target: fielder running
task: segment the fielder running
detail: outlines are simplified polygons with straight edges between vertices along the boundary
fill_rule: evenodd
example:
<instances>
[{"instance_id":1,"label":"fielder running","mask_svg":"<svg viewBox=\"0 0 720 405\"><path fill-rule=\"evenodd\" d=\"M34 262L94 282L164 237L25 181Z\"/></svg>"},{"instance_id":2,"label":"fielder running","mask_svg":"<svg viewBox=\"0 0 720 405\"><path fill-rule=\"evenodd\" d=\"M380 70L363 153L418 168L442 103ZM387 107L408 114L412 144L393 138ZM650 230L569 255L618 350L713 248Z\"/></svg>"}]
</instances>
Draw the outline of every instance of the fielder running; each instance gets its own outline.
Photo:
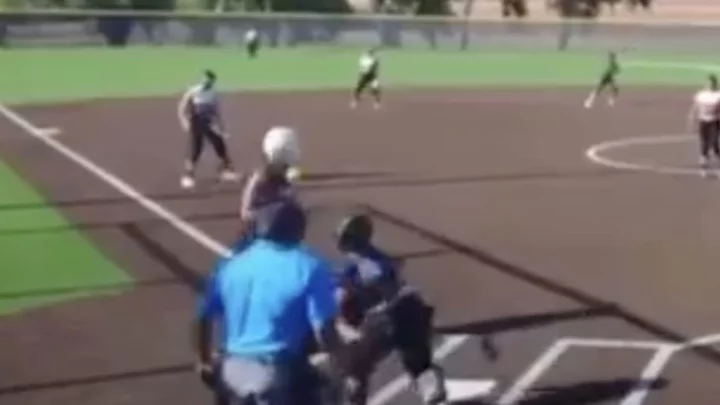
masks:
<instances>
[{"instance_id":1,"label":"fielder running","mask_svg":"<svg viewBox=\"0 0 720 405\"><path fill-rule=\"evenodd\" d=\"M249 58L254 59L256 56L259 49L260 43L259 33L255 28L251 28L245 33L244 40L246 48Z\"/></svg>"},{"instance_id":2,"label":"fielder running","mask_svg":"<svg viewBox=\"0 0 720 405\"><path fill-rule=\"evenodd\" d=\"M589 95L585 101L584 106L589 109L593 107L596 98L604 91L609 91L607 102L609 106L614 106L617 100L619 93L619 88L617 84L616 78L620 71L620 67L615 52L609 52L607 59L607 65L597 85Z\"/></svg>"},{"instance_id":3,"label":"fielder running","mask_svg":"<svg viewBox=\"0 0 720 405\"><path fill-rule=\"evenodd\" d=\"M379 79L379 59L374 48L362 54L359 60L359 67L360 71L357 83L353 92L351 103L351 107L355 108L358 104L364 91L369 90L374 101L373 105L375 109L380 108L381 102L381 91Z\"/></svg>"},{"instance_id":4,"label":"fielder running","mask_svg":"<svg viewBox=\"0 0 720 405\"><path fill-rule=\"evenodd\" d=\"M181 179L181 187L187 189L195 187L195 172L197 164L202 153L206 142L210 142L221 163L219 170L219 176L221 181L238 181L238 176L233 167L227 148L224 122L220 113L219 98L215 90L216 76L214 72L206 69L203 81L199 84L191 87L182 97L178 105L178 118L184 131L189 132L189 150L185 165L185 172Z\"/></svg>"}]
</instances>

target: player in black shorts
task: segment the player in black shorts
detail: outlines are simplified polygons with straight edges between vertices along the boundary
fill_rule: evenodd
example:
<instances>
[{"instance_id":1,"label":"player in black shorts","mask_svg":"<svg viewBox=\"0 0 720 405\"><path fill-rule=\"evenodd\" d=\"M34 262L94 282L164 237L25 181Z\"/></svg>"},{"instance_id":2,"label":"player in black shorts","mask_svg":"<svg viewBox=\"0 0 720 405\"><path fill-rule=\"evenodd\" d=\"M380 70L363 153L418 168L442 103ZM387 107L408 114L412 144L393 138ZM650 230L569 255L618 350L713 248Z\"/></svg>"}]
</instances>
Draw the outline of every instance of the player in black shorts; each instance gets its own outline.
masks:
<instances>
[{"instance_id":1,"label":"player in black shorts","mask_svg":"<svg viewBox=\"0 0 720 405\"><path fill-rule=\"evenodd\" d=\"M699 136L701 173L703 177L711 176L716 177L719 175L717 169L720 164L720 87L717 76L711 74L708 78L708 85L704 88L695 93L688 117L688 122L689 126L694 133L696 130Z\"/></svg>"},{"instance_id":2,"label":"player in black shorts","mask_svg":"<svg viewBox=\"0 0 720 405\"><path fill-rule=\"evenodd\" d=\"M345 372L347 380L345 405L366 405L369 379L381 360L394 351L399 355L402 364L411 381L411 385L420 396L424 404L436 405L444 402L447 396L443 371L433 360L432 349L433 333L432 329L434 310L423 298L417 290L405 283L399 272L399 263L373 244L373 224L370 218L364 215L353 215L343 220L337 230L338 246L344 257L344 262L338 277L338 298L341 315L336 323L341 337L352 346Z\"/></svg>"},{"instance_id":3,"label":"player in black shorts","mask_svg":"<svg viewBox=\"0 0 720 405\"><path fill-rule=\"evenodd\" d=\"M204 148L206 142L210 143L221 161L220 172L220 181L235 181L239 178L235 172L227 150L224 124L220 113L218 96L215 90L216 76L214 72L207 70L201 83L190 88L183 96L178 105L178 117L183 128L190 136L189 152L185 165L185 172L181 179L181 187L186 188L193 188L195 184L195 168Z\"/></svg>"},{"instance_id":4,"label":"player in black shorts","mask_svg":"<svg viewBox=\"0 0 720 405\"><path fill-rule=\"evenodd\" d=\"M608 53L607 65L596 87L589 95L584 104L585 108L592 108L594 104L596 97L604 91L607 90L609 93L607 101L609 106L614 106L619 94L619 88L617 84L616 78L620 71L620 67L618 63L616 54L613 52Z\"/></svg>"},{"instance_id":5,"label":"player in black shorts","mask_svg":"<svg viewBox=\"0 0 720 405\"><path fill-rule=\"evenodd\" d=\"M379 78L379 60L374 49L370 49L359 58L359 67L360 71L358 80L353 92L353 96L351 102L351 107L355 108L360 101L362 93L369 88L369 89L374 100L374 108L379 108L381 101L381 92Z\"/></svg>"}]
</instances>

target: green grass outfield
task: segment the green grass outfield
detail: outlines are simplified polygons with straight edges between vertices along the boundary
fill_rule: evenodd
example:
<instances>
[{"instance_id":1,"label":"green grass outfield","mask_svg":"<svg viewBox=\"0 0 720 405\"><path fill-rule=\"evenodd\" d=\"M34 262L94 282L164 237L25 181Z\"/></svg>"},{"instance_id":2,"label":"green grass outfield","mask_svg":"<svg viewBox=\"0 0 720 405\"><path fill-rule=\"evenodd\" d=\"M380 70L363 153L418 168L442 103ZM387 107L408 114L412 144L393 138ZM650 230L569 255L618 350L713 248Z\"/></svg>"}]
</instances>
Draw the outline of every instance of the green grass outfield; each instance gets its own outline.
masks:
<instances>
[{"instance_id":1,"label":"green grass outfield","mask_svg":"<svg viewBox=\"0 0 720 405\"><path fill-rule=\"evenodd\" d=\"M198 77L201 69L209 67L218 71L223 89L279 90L348 87L354 80L359 49L307 48L288 50L264 49L259 59L250 62L239 48L138 47L124 50L82 48L76 49L39 50L33 49L0 51L0 95L3 103L47 102L99 97L124 97L144 95L163 95L177 93ZM383 82L390 86L504 86L593 85L604 62L602 53L557 52L443 51L383 51ZM626 66L622 78L623 83L633 84L696 85L703 80L699 72L688 69L649 69ZM620 55L635 60L678 60L679 56L645 53ZM684 55L681 59L689 63L720 64L720 58L710 60Z\"/></svg>"},{"instance_id":2,"label":"green grass outfield","mask_svg":"<svg viewBox=\"0 0 720 405\"><path fill-rule=\"evenodd\" d=\"M198 78L201 69L212 68L218 72L222 90L275 90L348 88L355 79L359 48L307 48L288 50L262 50L259 60L249 61L240 49L224 48L137 47L126 49L9 49L0 51L0 104L47 103L105 97L132 97L176 94ZM48 206L37 192L8 167L0 163L0 315L98 292L96 286L126 285L132 281L127 274L108 260L56 210ZM471 51L382 51L384 83L389 86L459 87L476 86L593 86L604 64L603 53L584 53ZM702 69L694 69L691 65L720 65L720 59L710 60L697 57L643 53L621 55L621 60L672 62L686 66L625 66L621 78L623 84L648 85L699 85L703 79ZM73 292L46 294L42 291L80 288Z\"/></svg>"}]
</instances>

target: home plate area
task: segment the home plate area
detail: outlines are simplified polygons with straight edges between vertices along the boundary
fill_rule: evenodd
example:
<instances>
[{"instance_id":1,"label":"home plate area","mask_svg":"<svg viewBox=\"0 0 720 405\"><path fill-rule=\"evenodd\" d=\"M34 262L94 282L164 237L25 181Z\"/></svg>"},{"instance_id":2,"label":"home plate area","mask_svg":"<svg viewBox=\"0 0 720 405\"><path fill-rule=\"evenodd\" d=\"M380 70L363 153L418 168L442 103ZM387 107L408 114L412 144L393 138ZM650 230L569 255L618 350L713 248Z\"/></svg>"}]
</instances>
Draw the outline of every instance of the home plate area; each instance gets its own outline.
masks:
<instances>
[{"instance_id":1,"label":"home plate area","mask_svg":"<svg viewBox=\"0 0 720 405\"><path fill-rule=\"evenodd\" d=\"M458 404L536 405L543 404L608 404L637 405L656 402L660 392L670 393L668 381L662 378L662 373L671 366L671 360L695 356L690 349L658 337L658 330L616 305L593 301L590 297L577 296L565 287L546 280L524 280L520 269L510 269L488 257L475 257L468 248L373 207L367 206L362 209L370 213L377 224L379 242L397 253L405 260L404 273L412 284L421 285L427 299L438 304L438 336L435 346L436 361L443 366L447 378L448 402ZM396 359L391 357L382 364L374 378L370 405L399 404L418 404L418 396L408 388L408 381ZM470 298L466 300L450 299L450 292ZM438 277L441 271L447 277Z\"/></svg>"},{"instance_id":2,"label":"home plate area","mask_svg":"<svg viewBox=\"0 0 720 405\"><path fill-rule=\"evenodd\" d=\"M702 363L711 368L705 360L684 352L692 347L656 341L580 338L559 338L542 350L539 355L522 366L530 351L515 345L511 351L494 346L498 343L492 337L466 336L455 335L446 339L463 339L463 346L442 361L447 375L448 403L459 404L497 405L606 404L635 405L651 403L675 403L682 395L679 391L670 389L672 378L663 378L663 374L678 375L691 369L695 373ZM412 392L404 390L390 403L397 404L416 404L417 399ZM687 392L687 384L702 385L712 384L711 379L685 381L681 378L683 392ZM370 403L377 405L387 402L382 394L376 393L376 399ZM712 335L713 342L717 340L717 335Z\"/></svg>"}]
</instances>

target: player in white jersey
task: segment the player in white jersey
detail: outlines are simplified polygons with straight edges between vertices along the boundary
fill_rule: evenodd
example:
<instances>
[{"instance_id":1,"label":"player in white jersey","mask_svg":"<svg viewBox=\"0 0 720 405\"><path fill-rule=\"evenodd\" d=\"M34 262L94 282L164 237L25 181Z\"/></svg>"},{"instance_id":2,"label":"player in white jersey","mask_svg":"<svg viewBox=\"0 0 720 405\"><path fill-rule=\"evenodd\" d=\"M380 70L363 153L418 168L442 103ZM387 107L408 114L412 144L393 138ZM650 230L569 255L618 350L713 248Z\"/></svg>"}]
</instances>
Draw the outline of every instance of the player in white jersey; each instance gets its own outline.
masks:
<instances>
[{"instance_id":1,"label":"player in white jersey","mask_svg":"<svg viewBox=\"0 0 720 405\"><path fill-rule=\"evenodd\" d=\"M219 107L219 99L215 89L216 76L214 72L208 70L204 72L205 77L201 83L190 88L182 97L178 106L178 118L183 129L189 133L190 139L189 151L185 165L185 172L181 179L181 187L186 188L193 188L195 184L195 168L204 148L205 142L210 142L221 162L219 177L222 181L238 181L238 176L234 169L227 150L225 130Z\"/></svg>"},{"instance_id":2,"label":"player in white jersey","mask_svg":"<svg viewBox=\"0 0 720 405\"><path fill-rule=\"evenodd\" d=\"M359 77L353 93L353 97L351 103L351 107L355 108L360 101L361 95L368 87L374 100L374 106L376 109L380 107L381 99L381 92L379 78L379 60L374 49L371 49L361 55L359 62Z\"/></svg>"},{"instance_id":3,"label":"player in white jersey","mask_svg":"<svg viewBox=\"0 0 720 405\"><path fill-rule=\"evenodd\" d=\"M720 93L718 79L715 75L710 75L708 79L708 86L695 94L689 114L689 125L699 134L700 154L700 164L703 171L703 176L707 176L710 174L711 162L711 152L716 161L716 164L720 164Z\"/></svg>"},{"instance_id":4,"label":"player in white jersey","mask_svg":"<svg viewBox=\"0 0 720 405\"><path fill-rule=\"evenodd\" d=\"M254 28L251 28L245 33L244 40L247 52L250 58L255 58L260 44L260 39L258 31Z\"/></svg>"}]
</instances>

